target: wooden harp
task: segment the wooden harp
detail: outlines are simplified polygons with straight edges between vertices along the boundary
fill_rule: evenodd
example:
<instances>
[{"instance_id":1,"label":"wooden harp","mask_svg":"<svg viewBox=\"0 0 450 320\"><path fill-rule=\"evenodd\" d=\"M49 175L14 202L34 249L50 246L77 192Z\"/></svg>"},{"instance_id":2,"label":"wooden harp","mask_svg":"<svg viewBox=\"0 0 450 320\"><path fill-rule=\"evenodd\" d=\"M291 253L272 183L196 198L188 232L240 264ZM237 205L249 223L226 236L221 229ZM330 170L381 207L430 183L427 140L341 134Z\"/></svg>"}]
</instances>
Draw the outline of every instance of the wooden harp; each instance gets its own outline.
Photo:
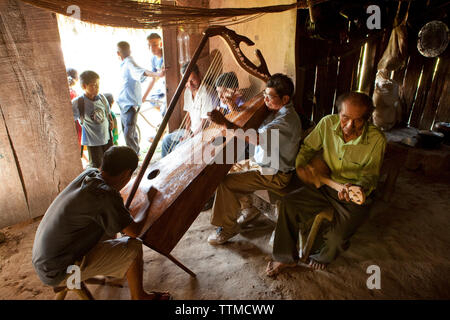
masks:
<instances>
[{"instance_id":1,"label":"wooden harp","mask_svg":"<svg viewBox=\"0 0 450 320\"><path fill-rule=\"evenodd\" d=\"M148 153L136 178L129 183L121 192L131 213L135 217L148 213L142 233L140 237L145 245L167 257L192 276L196 275L175 259L170 253L196 218L207 201L214 193L218 185L227 174L232 165L215 160L225 157L223 148L230 141L224 141L223 146L215 146L211 148L214 154L210 161L187 161L194 159L199 152L203 152L210 142L193 138L160 160L149 165L152 156L189 77L190 74L209 38L218 36L224 40L230 50L237 64L246 72L252 76L266 82L270 76L266 63L260 51L256 49L256 55L260 62L259 67L252 63L239 48L241 42L251 46L255 44L249 39L222 26L214 26L205 30L200 44L186 70L168 107L167 111ZM242 111L233 117L233 122L245 128L258 128L268 114L263 98L262 91L241 106Z\"/></svg>"}]
</instances>

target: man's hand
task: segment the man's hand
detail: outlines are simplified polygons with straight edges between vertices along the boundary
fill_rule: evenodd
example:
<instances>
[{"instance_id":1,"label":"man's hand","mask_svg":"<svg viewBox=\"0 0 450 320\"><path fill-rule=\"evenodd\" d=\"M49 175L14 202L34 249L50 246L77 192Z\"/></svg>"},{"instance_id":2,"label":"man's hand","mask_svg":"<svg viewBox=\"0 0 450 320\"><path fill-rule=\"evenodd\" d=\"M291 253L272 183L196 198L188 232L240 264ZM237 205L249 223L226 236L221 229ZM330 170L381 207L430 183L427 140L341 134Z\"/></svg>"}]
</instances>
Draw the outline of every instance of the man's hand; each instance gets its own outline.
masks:
<instances>
[{"instance_id":1,"label":"man's hand","mask_svg":"<svg viewBox=\"0 0 450 320\"><path fill-rule=\"evenodd\" d=\"M194 133L190 130L188 130L187 134L182 135L179 139L180 142L190 138L193 137Z\"/></svg>"},{"instance_id":2,"label":"man's hand","mask_svg":"<svg viewBox=\"0 0 450 320\"><path fill-rule=\"evenodd\" d=\"M339 192L338 191L338 196L339 200L344 200L348 202L351 202L349 192L349 188L353 185L350 183L346 183L348 184L345 184L343 189Z\"/></svg>"},{"instance_id":3,"label":"man's hand","mask_svg":"<svg viewBox=\"0 0 450 320\"><path fill-rule=\"evenodd\" d=\"M226 127L229 122L221 112L215 109L210 112L207 113L211 121L215 123Z\"/></svg>"},{"instance_id":4,"label":"man's hand","mask_svg":"<svg viewBox=\"0 0 450 320\"><path fill-rule=\"evenodd\" d=\"M155 75L157 77L161 78L165 76L166 70L165 68L162 68L160 72L156 72Z\"/></svg>"}]
</instances>

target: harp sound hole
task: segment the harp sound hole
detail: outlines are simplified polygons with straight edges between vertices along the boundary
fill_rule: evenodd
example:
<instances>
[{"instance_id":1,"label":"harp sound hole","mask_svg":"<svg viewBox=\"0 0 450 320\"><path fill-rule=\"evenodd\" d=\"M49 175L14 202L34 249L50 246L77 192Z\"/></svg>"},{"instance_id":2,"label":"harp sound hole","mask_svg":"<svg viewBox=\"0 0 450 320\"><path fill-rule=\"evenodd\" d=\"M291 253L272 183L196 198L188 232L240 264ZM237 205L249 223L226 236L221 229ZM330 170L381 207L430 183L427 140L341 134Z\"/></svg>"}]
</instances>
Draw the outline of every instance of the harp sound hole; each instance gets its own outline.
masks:
<instances>
[{"instance_id":1,"label":"harp sound hole","mask_svg":"<svg viewBox=\"0 0 450 320\"><path fill-rule=\"evenodd\" d=\"M150 180L156 178L160 172L160 170L156 169L149 173L148 178Z\"/></svg>"}]
</instances>

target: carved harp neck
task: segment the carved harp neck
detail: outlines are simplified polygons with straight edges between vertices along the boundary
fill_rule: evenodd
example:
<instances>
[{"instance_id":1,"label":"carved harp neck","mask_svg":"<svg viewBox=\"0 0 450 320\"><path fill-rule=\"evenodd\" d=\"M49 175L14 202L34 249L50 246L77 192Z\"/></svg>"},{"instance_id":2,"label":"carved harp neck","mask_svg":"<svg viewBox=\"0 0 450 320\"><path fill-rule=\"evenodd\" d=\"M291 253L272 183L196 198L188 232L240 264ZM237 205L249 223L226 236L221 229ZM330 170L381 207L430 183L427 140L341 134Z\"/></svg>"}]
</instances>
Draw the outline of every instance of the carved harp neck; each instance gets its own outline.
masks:
<instances>
[{"instance_id":1,"label":"carved harp neck","mask_svg":"<svg viewBox=\"0 0 450 320\"><path fill-rule=\"evenodd\" d=\"M255 53L259 60L260 64L261 65L257 66L248 59L244 54L240 48L240 43L243 42L249 46L253 46L254 42L248 38L242 35L238 35L235 31L229 29L223 26L212 26L204 31L204 35L208 38L215 36L219 36L223 38L228 45L231 50L236 61L241 67L249 73L258 78L264 81L268 80L270 76L266 62L259 49L255 49Z\"/></svg>"}]
</instances>

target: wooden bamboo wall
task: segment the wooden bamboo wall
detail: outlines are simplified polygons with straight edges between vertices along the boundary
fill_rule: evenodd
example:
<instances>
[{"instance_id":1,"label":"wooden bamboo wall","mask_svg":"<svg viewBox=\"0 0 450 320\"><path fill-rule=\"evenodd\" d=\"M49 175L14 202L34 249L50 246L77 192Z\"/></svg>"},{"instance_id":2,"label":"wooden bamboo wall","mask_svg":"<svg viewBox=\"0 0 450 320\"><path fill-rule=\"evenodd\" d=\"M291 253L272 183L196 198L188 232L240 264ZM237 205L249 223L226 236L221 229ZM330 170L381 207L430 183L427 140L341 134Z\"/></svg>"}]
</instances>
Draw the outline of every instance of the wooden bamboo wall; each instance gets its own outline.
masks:
<instances>
[{"instance_id":1,"label":"wooden bamboo wall","mask_svg":"<svg viewBox=\"0 0 450 320\"><path fill-rule=\"evenodd\" d=\"M296 104L299 112L316 123L325 115L337 112L333 107L338 96L345 92L359 89L369 95L373 94L375 77L377 70L377 65L388 43L391 30L370 36L367 41L366 62L363 75L360 80L363 54L365 42L351 43L347 46L338 47L334 42L312 39L305 33L304 28L305 21L304 12L299 12L297 32L297 85ZM401 87L403 104L401 125L407 125L420 129L431 129L434 123L439 121L450 122L449 89L449 76L450 51L449 47L439 58L426 58L417 51L417 38L418 30L428 21L415 19L410 24L408 38L408 46L409 56L404 67L393 74L393 79L397 81ZM412 4L411 10L415 12L426 10L427 3L423 1Z\"/></svg>"}]
</instances>

